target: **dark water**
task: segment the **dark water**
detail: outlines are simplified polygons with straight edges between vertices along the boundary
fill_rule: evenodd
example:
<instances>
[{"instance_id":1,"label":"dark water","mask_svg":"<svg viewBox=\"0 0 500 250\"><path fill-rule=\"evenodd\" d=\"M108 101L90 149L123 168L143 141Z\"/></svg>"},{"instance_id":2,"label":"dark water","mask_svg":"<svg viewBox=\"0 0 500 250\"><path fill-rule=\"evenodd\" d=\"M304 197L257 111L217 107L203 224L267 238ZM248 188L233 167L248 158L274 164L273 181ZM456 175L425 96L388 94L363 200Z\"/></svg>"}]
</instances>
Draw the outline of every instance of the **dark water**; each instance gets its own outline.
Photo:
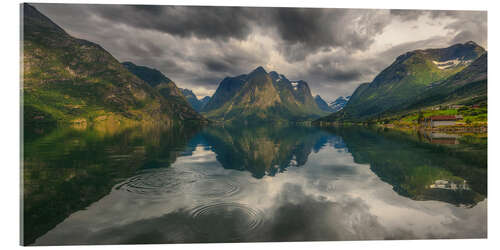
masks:
<instances>
[{"instance_id":1,"label":"dark water","mask_svg":"<svg viewBox=\"0 0 500 250\"><path fill-rule=\"evenodd\" d=\"M393 131L355 127L323 129L308 127L284 127L259 126L255 127L208 127L203 129L185 128L164 129L154 128L119 129L61 129L26 131L24 149L24 243L37 245L216 242L345 240L448 238L483 238L487 236L487 168L486 139L468 136L462 137L434 134L409 134Z\"/></svg>"}]
</instances>

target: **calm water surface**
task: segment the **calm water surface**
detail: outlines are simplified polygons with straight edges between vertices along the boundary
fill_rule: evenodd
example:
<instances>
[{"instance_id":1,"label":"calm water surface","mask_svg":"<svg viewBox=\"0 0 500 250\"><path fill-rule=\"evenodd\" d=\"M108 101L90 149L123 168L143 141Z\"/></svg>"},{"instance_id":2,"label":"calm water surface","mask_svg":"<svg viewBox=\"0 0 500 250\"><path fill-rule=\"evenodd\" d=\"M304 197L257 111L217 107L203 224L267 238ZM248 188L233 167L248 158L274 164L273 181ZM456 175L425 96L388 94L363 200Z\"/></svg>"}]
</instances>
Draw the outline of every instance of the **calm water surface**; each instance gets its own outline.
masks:
<instances>
[{"instance_id":1,"label":"calm water surface","mask_svg":"<svg viewBox=\"0 0 500 250\"><path fill-rule=\"evenodd\" d=\"M434 134L409 134L393 131L355 127L323 129L307 127L285 127L258 126L254 127L209 127L202 129L179 128L169 129L142 128L117 130L109 129L62 129L26 131L24 151L24 243L36 245L218 242L343 240L449 238L483 238L487 236L487 171L486 138L462 137Z\"/></svg>"}]
</instances>

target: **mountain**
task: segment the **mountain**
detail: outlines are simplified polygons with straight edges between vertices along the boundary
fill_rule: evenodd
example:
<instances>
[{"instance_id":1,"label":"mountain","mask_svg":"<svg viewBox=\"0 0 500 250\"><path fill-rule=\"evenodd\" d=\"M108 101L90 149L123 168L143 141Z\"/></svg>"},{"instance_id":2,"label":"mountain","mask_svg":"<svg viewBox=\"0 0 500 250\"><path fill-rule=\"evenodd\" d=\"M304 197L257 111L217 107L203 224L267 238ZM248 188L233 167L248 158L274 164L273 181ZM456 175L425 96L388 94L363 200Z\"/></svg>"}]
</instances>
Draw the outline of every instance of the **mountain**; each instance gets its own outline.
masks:
<instances>
[{"instance_id":1,"label":"mountain","mask_svg":"<svg viewBox=\"0 0 500 250\"><path fill-rule=\"evenodd\" d=\"M341 96L336 99L336 100L329 103L328 105L333 111L331 112L336 112L343 109L348 102L351 96L349 96L345 97Z\"/></svg>"},{"instance_id":2,"label":"mountain","mask_svg":"<svg viewBox=\"0 0 500 250\"><path fill-rule=\"evenodd\" d=\"M200 112L206 104L210 99L210 97L206 96L204 98L200 99L198 99L191 89L180 89L182 93L187 100L191 107L197 111Z\"/></svg>"},{"instance_id":3,"label":"mountain","mask_svg":"<svg viewBox=\"0 0 500 250\"><path fill-rule=\"evenodd\" d=\"M193 116L201 116L196 112L200 111L193 106L192 107L190 100L184 95L183 90L178 88L175 83L158 70L154 69L144 66L138 66L131 62L123 62L122 64L132 73L156 89L162 96L168 100L175 101L176 104L175 109L180 110Z\"/></svg>"},{"instance_id":4,"label":"mountain","mask_svg":"<svg viewBox=\"0 0 500 250\"><path fill-rule=\"evenodd\" d=\"M433 86L441 85L444 80L449 79L469 66L477 59L487 52L473 41L462 44L456 44L446 48L436 49L417 50L409 52L399 56L392 64L376 76L372 82L361 84L354 92L351 98L343 110L323 119L328 121L341 120L360 121L375 118L385 112L398 108L433 88Z\"/></svg>"},{"instance_id":5,"label":"mountain","mask_svg":"<svg viewBox=\"0 0 500 250\"><path fill-rule=\"evenodd\" d=\"M208 111L215 110L220 108L234 96L241 88L245 82L247 76L245 75L234 77L226 77L219 85L216 91L209 102L206 105L202 111Z\"/></svg>"},{"instance_id":6,"label":"mountain","mask_svg":"<svg viewBox=\"0 0 500 250\"><path fill-rule=\"evenodd\" d=\"M25 125L47 123L54 124L60 122L86 125L90 123L101 123L124 124L140 122L170 124L188 120L197 122L205 119L189 107L185 107L176 100L164 98L158 91L130 72L110 54L99 45L85 40L72 37L56 24L29 4L23 4L23 35L22 39L23 49L23 107L24 121Z\"/></svg>"},{"instance_id":7,"label":"mountain","mask_svg":"<svg viewBox=\"0 0 500 250\"><path fill-rule=\"evenodd\" d=\"M212 98L208 96L207 96L203 97L203 98L199 100L202 105L203 108L210 100Z\"/></svg>"},{"instance_id":8,"label":"mountain","mask_svg":"<svg viewBox=\"0 0 500 250\"><path fill-rule=\"evenodd\" d=\"M334 111L325 100L324 101L320 95L316 95L314 98L315 101L318 107L322 110L326 112L334 112Z\"/></svg>"},{"instance_id":9,"label":"mountain","mask_svg":"<svg viewBox=\"0 0 500 250\"><path fill-rule=\"evenodd\" d=\"M301 121L328 114L317 107L307 82L303 81L290 81L285 76L274 72L267 73L263 67L258 67L250 73L234 77L226 77L219 85L213 96L202 110L209 118L226 121L244 121L249 122L272 121Z\"/></svg>"},{"instance_id":10,"label":"mountain","mask_svg":"<svg viewBox=\"0 0 500 250\"><path fill-rule=\"evenodd\" d=\"M392 109L392 112L404 110L412 110L429 106L446 103L453 103L469 105L472 104L485 104L487 101L487 53L484 53L477 59L464 69L456 74L449 77L442 81L433 84L419 95L409 100L399 107Z\"/></svg>"},{"instance_id":11,"label":"mountain","mask_svg":"<svg viewBox=\"0 0 500 250\"><path fill-rule=\"evenodd\" d=\"M135 65L134 63L130 62L123 62L122 65L124 66L131 72L142 80L144 81L153 87L155 87L160 84L165 83L173 83L173 81L171 80L158 70L154 69L144 66Z\"/></svg>"}]
</instances>

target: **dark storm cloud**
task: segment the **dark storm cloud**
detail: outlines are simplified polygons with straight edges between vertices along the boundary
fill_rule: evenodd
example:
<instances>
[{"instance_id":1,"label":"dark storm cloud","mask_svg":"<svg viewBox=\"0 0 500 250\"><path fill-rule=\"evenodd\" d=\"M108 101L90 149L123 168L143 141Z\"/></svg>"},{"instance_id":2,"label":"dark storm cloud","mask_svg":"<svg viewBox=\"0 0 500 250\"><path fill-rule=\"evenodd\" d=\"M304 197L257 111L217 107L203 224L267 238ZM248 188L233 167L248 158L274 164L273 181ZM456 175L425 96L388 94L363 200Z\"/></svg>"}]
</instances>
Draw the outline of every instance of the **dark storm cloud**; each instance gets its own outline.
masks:
<instances>
[{"instance_id":1,"label":"dark storm cloud","mask_svg":"<svg viewBox=\"0 0 500 250\"><path fill-rule=\"evenodd\" d=\"M331 53L327 53L309 60L307 66L299 73L307 78L304 79L313 86L313 92L320 95L330 101L332 101L340 95L346 96L351 94L354 89L361 83L373 80L376 74L389 65L395 58L375 57L365 57L360 59L353 57L347 52L342 50ZM337 95L330 95L327 93L336 93Z\"/></svg>"},{"instance_id":2,"label":"dark storm cloud","mask_svg":"<svg viewBox=\"0 0 500 250\"><path fill-rule=\"evenodd\" d=\"M194 36L198 38L219 39L233 38L238 39L245 39L252 30L252 26L272 27L284 41L290 44L304 44L311 48L317 48L325 46L332 47L344 47L362 50L367 48L372 41L371 36L380 32L388 24L388 20L381 19L374 15L369 15L374 11L358 10L336 9L279 8L222 7L193 7L171 6L98 6L92 5L92 13L102 18L127 24L139 28L150 29L184 37ZM359 22L363 27L357 30L344 31L345 27L349 27L355 18L361 16L362 18Z\"/></svg>"},{"instance_id":3,"label":"dark storm cloud","mask_svg":"<svg viewBox=\"0 0 500 250\"><path fill-rule=\"evenodd\" d=\"M325 80L333 82L338 81L344 82L347 81L359 81L366 72L362 72L362 70L358 67L351 67L333 58L326 57L321 60L313 64L309 69L309 73L313 75L317 75L324 76Z\"/></svg>"},{"instance_id":4,"label":"dark storm cloud","mask_svg":"<svg viewBox=\"0 0 500 250\"><path fill-rule=\"evenodd\" d=\"M307 53L313 52L321 48L333 48L340 47L350 50L366 50L373 41L373 36L382 31L384 27L388 24L388 20L370 15L368 11L362 10L330 9L296 9L284 8L282 9L273 9L270 20L276 31L284 42L286 46L289 46L290 50L299 48ZM355 17L361 17L360 23L363 25L358 29L354 28L352 24L356 22ZM303 59L299 57L293 57L296 58Z\"/></svg>"},{"instance_id":5,"label":"dark storm cloud","mask_svg":"<svg viewBox=\"0 0 500 250\"><path fill-rule=\"evenodd\" d=\"M244 51L237 48L232 48L227 47L216 50L218 51L217 55L211 54L197 58L196 59L208 70L215 73L230 74L241 74L246 73L251 69L250 67L259 65L263 60L259 55L247 53Z\"/></svg>"},{"instance_id":6,"label":"dark storm cloud","mask_svg":"<svg viewBox=\"0 0 500 250\"><path fill-rule=\"evenodd\" d=\"M143 43L138 43L131 41L126 40L125 42L124 40L124 45L128 50L132 56L147 57L160 57L163 53L163 49L153 43L149 41L141 42Z\"/></svg>"},{"instance_id":7,"label":"dark storm cloud","mask_svg":"<svg viewBox=\"0 0 500 250\"><path fill-rule=\"evenodd\" d=\"M204 62L204 63L208 70L219 72L225 72L231 69L231 65L229 65L224 62L217 59L211 58L207 58Z\"/></svg>"},{"instance_id":8,"label":"dark storm cloud","mask_svg":"<svg viewBox=\"0 0 500 250\"><path fill-rule=\"evenodd\" d=\"M251 31L252 20L258 16L258 12L252 11L246 8L230 7L190 7L176 6L114 5L88 5L94 15L104 19L129 25L136 28L147 29L184 37L190 37L192 36L204 39L220 39L225 40L230 38L245 39Z\"/></svg>"},{"instance_id":9,"label":"dark storm cloud","mask_svg":"<svg viewBox=\"0 0 500 250\"><path fill-rule=\"evenodd\" d=\"M264 66L268 71L275 70L286 75L291 79L305 79L315 93L319 93L329 101L341 95L349 95L362 82L371 81L375 75L389 65L399 55L409 50L448 46L454 43L472 40L486 47L487 29L486 12L472 11L383 10L292 8L214 7L123 5L52 4L35 4L33 5L72 35L98 43L120 61L128 61L158 69L182 87L188 87L205 95L216 89L218 83L225 77L247 73L257 66ZM389 36L387 41L375 41L395 22L401 24L408 23L408 31L400 36L410 37L413 31L424 25L441 26L445 31L422 40L401 42ZM375 51L372 46L379 46Z\"/></svg>"},{"instance_id":10,"label":"dark storm cloud","mask_svg":"<svg viewBox=\"0 0 500 250\"><path fill-rule=\"evenodd\" d=\"M373 42L376 35L381 33L390 22L386 15L377 15L386 11L368 10L332 9L308 9L288 8L272 9L269 17L271 30L277 34L282 41L279 49L285 58L292 61L302 61L309 55L322 50L327 50L339 48L352 52L367 50Z\"/></svg>"},{"instance_id":11,"label":"dark storm cloud","mask_svg":"<svg viewBox=\"0 0 500 250\"><path fill-rule=\"evenodd\" d=\"M271 32L283 41L283 53L292 60L302 60L309 54L313 53L322 48L335 48L340 47L351 50L365 50L372 44L374 36L383 30L390 20L375 14L373 10L323 9L291 8L262 8L240 7L194 7L170 6L92 5L78 6L89 14L114 23L119 23L142 29L147 29L182 37L195 37L201 39L213 39L226 41L231 38L241 40L246 39L256 27ZM290 51L296 51L293 55L289 56Z\"/></svg>"}]
</instances>

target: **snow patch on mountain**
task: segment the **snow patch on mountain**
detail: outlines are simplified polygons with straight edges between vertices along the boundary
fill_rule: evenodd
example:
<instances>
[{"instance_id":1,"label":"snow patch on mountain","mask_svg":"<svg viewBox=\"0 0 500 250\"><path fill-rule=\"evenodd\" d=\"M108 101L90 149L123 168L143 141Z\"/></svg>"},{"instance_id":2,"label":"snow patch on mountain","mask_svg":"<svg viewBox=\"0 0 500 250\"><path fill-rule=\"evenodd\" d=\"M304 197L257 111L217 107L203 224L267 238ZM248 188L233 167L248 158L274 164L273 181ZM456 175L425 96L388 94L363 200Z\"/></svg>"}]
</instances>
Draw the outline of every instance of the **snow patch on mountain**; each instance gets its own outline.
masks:
<instances>
[{"instance_id":1,"label":"snow patch on mountain","mask_svg":"<svg viewBox=\"0 0 500 250\"><path fill-rule=\"evenodd\" d=\"M348 102L350 98L350 96L345 97L341 96L334 101L328 103L328 106L335 112L342 110Z\"/></svg>"},{"instance_id":2,"label":"snow patch on mountain","mask_svg":"<svg viewBox=\"0 0 500 250\"><path fill-rule=\"evenodd\" d=\"M468 60L452 59L454 60L440 61L431 61L440 69L448 69L459 65L468 64L472 62L472 60Z\"/></svg>"}]
</instances>

